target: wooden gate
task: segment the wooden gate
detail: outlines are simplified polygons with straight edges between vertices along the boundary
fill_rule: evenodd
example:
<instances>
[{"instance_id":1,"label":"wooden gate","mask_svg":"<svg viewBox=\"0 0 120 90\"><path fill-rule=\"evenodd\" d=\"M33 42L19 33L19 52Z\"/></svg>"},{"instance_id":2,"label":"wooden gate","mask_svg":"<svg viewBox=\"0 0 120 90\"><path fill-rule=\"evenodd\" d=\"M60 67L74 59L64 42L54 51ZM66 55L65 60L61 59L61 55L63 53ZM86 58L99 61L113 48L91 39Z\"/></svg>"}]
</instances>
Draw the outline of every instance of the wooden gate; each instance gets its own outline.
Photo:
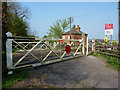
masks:
<instances>
[{"instance_id":1,"label":"wooden gate","mask_svg":"<svg viewBox=\"0 0 120 90\"><path fill-rule=\"evenodd\" d=\"M52 63L57 62L74 58L82 56L87 55L88 51L85 53L85 45L83 41L85 40L85 38L79 39L56 39L42 38L38 38L20 37L13 37L11 33L9 31L7 34L7 38L8 38L6 43L7 59L7 67L9 70L21 68L31 66L33 67L43 65ZM69 45L71 47L71 51L70 53L66 53L66 45ZM72 43L67 44L66 41L70 41ZM12 53L17 50L20 53ZM15 58L18 56L20 58ZM88 44L88 41L87 42Z\"/></svg>"}]
</instances>

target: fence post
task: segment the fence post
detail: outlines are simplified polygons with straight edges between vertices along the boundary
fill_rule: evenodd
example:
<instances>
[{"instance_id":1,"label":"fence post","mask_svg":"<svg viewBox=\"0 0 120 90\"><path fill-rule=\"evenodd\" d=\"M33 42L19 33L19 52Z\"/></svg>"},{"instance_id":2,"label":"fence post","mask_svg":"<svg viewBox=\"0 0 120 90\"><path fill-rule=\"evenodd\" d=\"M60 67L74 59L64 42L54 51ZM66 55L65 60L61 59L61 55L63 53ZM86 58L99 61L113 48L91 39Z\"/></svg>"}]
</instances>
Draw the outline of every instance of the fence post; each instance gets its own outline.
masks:
<instances>
[{"instance_id":1,"label":"fence post","mask_svg":"<svg viewBox=\"0 0 120 90\"><path fill-rule=\"evenodd\" d=\"M53 47L54 49L56 45L56 42L54 42Z\"/></svg>"},{"instance_id":2,"label":"fence post","mask_svg":"<svg viewBox=\"0 0 120 90\"><path fill-rule=\"evenodd\" d=\"M82 48L82 52L84 56L85 54L85 33L82 33L82 38L83 42L81 43L83 43Z\"/></svg>"},{"instance_id":3,"label":"fence post","mask_svg":"<svg viewBox=\"0 0 120 90\"><path fill-rule=\"evenodd\" d=\"M93 37L92 42L92 52L95 52L95 39Z\"/></svg>"},{"instance_id":4,"label":"fence post","mask_svg":"<svg viewBox=\"0 0 120 90\"><path fill-rule=\"evenodd\" d=\"M86 51L86 55L88 55L88 34L87 36L87 40Z\"/></svg>"},{"instance_id":5,"label":"fence post","mask_svg":"<svg viewBox=\"0 0 120 90\"><path fill-rule=\"evenodd\" d=\"M49 41L46 41L46 44L49 45ZM46 48L47 49L48 49L47 45Z\"/></svg>"},{"instance_id":6,"label":"fence post","mask_svg":"<svg viewBox=\"0 0 120 90\"><path fill-rule=\"evenodd\" d=\"M7 55L6 53L7 57L7 67L8 69L12 69L13 67L12 54L12 39L7 39L6 44L6 51ZM13 36L12 35L12 33L8 32L5 34L9 37ZM13 72L14 71L9 71L8 74L12 74Z\"/></svg>"}]
</instances>

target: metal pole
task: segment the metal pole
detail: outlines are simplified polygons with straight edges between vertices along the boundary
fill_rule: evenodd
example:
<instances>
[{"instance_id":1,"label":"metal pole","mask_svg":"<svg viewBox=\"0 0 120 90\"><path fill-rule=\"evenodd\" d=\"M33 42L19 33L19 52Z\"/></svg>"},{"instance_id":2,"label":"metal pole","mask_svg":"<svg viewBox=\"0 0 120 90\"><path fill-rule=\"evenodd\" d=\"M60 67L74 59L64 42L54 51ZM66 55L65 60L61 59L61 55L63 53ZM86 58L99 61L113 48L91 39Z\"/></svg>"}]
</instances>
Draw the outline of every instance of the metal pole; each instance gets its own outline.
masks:
<instances>
[{"instance_id":1,"label":"metal pole","mask_svg":"<svg viewBox=\"0 0 120 90\"><path fill-rule=\"evenodd\" d=\"M107 41L106 43L105 41L106 45L105 49L107 49ZM106 36L107 38L107 35Z\"/></svg>"},{"instance_id":2,"label":"metal pole","mask_svg":"<svg viewBox=\"0 0 120 90\"><path fill-rule=\"evenodd\" d=\"M88 34L87 36L87 40L86 51L86 55L88 55Z\"/></svg>"},{"instance_id":3,"label":"metal pole","mask_svg":"<svg viewBox=\"0 0 120 90\"><path fill-rule=\"evenodd\" d=\"M70 18L70 41L71 39L71 16ZM71 45L71 40L70 43Z\"/></svg>"},{"instance_id":4,"label":"metal pole","mask_svg":"<svg viewBox=\"0 0 120 90\"><path fill-rule=\"evenodd\" d=\"M83 40L84 42L84 56L86 51L85 50L86 49L85 46L85 33L83 33L84 37Z\"/></svg>"},{"instance_id":5,"label":"metal pole","mask_svg":"<svg viewBox=\"0 0 120 90\"><path fill-rule=\"evenodd\" d=\"M61 56L61 50L62 52L61 47L61 42L60 45L60 58Z\"/></svg>"},{"instance_id":6,"label":"metal pole","mask_svg":"<svg viewBox=\"0 0 120 90\"><path fill-rule=\"evenodd\" d=\"M112 34L111 36L111 51L112 49Z\"/></svg>"},{"instance_id":7,"label":"metal pole","mask_svg":"<svg viewBox=\"0 0 120 90\"><path fill-rule=\"evenodd\" d=\"M42 60L42 44L40 48L41 52L41 62ZM44 45L43 44L43 46L44 46Z\"/></svg>"},{"instance_id":8,"label":"metal pole","mask_svg":"<svg viewBox=\"0 0 120 90\"><path fill-rule=\"evenodd\" d=\"M83 42L81 43L83 43L82 50L83 55L85 55L85 33L82 33Z\"/></svg>"}]
</instances>

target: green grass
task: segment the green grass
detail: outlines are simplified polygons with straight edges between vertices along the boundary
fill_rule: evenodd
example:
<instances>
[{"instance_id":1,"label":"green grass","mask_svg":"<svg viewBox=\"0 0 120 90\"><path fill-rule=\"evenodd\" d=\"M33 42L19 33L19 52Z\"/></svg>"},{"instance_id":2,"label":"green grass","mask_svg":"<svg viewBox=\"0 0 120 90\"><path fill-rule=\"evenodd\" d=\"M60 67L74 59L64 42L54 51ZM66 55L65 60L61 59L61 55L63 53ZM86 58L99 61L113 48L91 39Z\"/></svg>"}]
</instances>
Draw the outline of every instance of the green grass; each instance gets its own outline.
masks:
<instances>
[{"instance_id":1,"label":"green grass","mask_svg":"<svg viewBox=\"0 0 120 90\"><path fill-rule=\"evenodd\" d=\"M28 71L26 70L22 70L18 71L12 73L14 74L4 77L3 76L2 87L3 88L10 88L19 81L24 80L27 76L28 78Z\"/></svg>"},{"instance_id":2,"label":"green grass","mask_svg":"<svg viewBox=\"0 0 120 90\"><path fill-rule=\"evenodd\" d=\"M13 48L12 53L19 53L20 51L16 49L14 49Z\"/></svg>"},{"instance_id":3,"label":"green grass","mask_svg":"<svg viewBox=\"0 0 120 90\"><path fill-rule=\"evenodd\" d=\"M120 71L120 67L118 58L110 56L104 55L105 54L101 54L97 52L96 53L92 53L93 57L94 56L100 57L98 56L102 57L106 59L106 63L109 63L107 64L118 71Z\"/></svg>"}]
</instances>

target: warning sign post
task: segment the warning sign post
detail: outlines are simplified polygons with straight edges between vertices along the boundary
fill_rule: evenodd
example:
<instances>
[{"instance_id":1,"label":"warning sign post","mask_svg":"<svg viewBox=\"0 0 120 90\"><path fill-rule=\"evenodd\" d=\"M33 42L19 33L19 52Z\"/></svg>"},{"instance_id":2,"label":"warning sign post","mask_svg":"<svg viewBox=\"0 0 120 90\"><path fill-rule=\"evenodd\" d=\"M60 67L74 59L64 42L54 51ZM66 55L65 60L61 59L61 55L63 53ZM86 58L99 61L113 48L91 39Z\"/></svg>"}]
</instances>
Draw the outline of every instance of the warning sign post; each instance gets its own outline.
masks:
<instances>
[{"instance_id":1,"label":"warning sign post","mask_svg":"<svg viewBox=\"0 0 120 90\"><path fill-rule=\"evenodd\" d=\"M113 24L105 24L105 35L113 35Z\"/></svg>"},{"instance_id":2,"label":"warning sign post","mask_svg":"<svg viewBox=\"0 0 120 90\"><path fill-rule=\"evenodd\" d=\"M105 24L105 35L108 36L106 35L111 35L111 50L112 48L112 41L113 29L113 24Z\"/></svg>"}]
</instances>

